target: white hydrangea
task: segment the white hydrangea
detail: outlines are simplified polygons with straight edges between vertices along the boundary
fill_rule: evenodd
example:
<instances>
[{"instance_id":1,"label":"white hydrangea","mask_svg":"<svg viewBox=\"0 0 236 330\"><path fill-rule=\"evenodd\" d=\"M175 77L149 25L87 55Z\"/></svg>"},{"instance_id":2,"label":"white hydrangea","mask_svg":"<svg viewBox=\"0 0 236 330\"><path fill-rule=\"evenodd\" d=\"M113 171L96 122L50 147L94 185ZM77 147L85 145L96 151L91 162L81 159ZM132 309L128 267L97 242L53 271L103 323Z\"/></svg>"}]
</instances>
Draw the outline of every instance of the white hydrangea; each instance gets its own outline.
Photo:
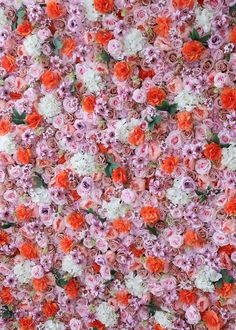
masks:
<instances>
[{"instance_id":1,"label":"white hydrangea","mask_svg":"<svg viewBox=\"0 0 236 330\"><path fill-rule=\"evenodd\" d=\"M25 261L18 263L14 266L13 271L15 275L21 284L22 283L27 283L30 281L31 277L31 268L33 267L33 263L28 260L25 260Z\"/></svg>"},{"instance_id":2,"label":"white hydrangea","mask_svg":"<svg viewBox=\"0 0 236 330\"><path fill-rule=\"evenodd\" d=\"M98 94L101 89L102 89L103 85L102 79L101 77L96 70L91 69L87 69L84 73L83 75L83 79L85 86L88 91L88 92Z\"/></svg>"},{"instance_id":3,"label":"white hydrangea","mask_svg":"<svg viewBox=\"0 0 236 330\"><path fill-rule=\"evenodd\" d=\"M87 19L93 22L97 21L100 16L100 14L95 10L94 5L94 0L87 0L83 2L86 15L85 13L85 15Z\"/></svg>"},{"instance_id":4,"label":"white hydrangea","mask_svg":"<svg viewBox=\"0 0 236 330\"><path fill-rule=\"evenodd\" d=\"M199 95L191 93L185 89L182 90L182 91L178 93L174 100L174 103L177 103L177 107L179 111L187 111L191 112L199 103L201 101L201 97Z\"/></svg>"},{"instance_id":5,"label":"white hydrangea","mask_svg":"<svg viewBox=\"0 0 236 330\"><path fill-rule=\"evenodd\" d=\"M195 286L199 289L205 292L214 292L215 290L214 284L211 282L215 282L219 280L222 276L220 273L218 273L208 265L205 265L198 271L195 277Z\"/></svg>"},{"instance_id":6,"label":"white hydrangea","mask_svg":"<svg viewBox=\"0 0 236 330\"><path fill-rule=\"evenodd\" d=\"M111 220L121 217L124 217L126 214L129 208L127 204L123 203L121 199L113 197L109 202L103 201L102 206L103 209L105 210L107 218Z\"/></svg>"},{"instance_id":7,"label":"white hydrangea","mask_svg":"<svg viewBox=\"0 0 236 330\"><path fill-rule=\"evenodd\" d=\"M230 145L230 147L222 149L222 162L221 160L222 165L226 167L228 169L234 171L236 171L236 145Z\"/></svg>"},{"instance_id":8,"label":"white hydrangea","mask_svg":"<svg viewBox=\"0 0 236 330\"><path fill-rule=\"evenodd\" d=\"M49 191L47 189L40 187L30 191L30 196L33 203L38 204L50 204L51 202L51 197Z\"/></svg>"},{"instance_id":9,"label":"white hydrangea","mask_svg":"<svg viewBox=\"0 0 236 330\"><path fill-rule=\"evenodd\" d=\"M139 298L142 298L146 291L146 287L144 282L141 276L139 275L134 276L134 275L131 271L125 278L125 284L128 291L133 295Z\"/></svg>"},{"instance_id":10,"label":"white hydrangea","mask_svg":"<svg viewBox=\"0 0 236 330\"><path fill-rule=\"evenodd\" d=\"M124 42L124 55L129 56L133 55L140 51L144 48L146 42L140 30L133 28L129 30L129 31L124 37L123 44Z\"/></svg>"},{"instance_id":11,"label":"white hydrangea","mask_svg":"<svg viewBox=\"0 0 236 330\"><path fill-rule=\"evenodd\" d=\"M173 204L180 205L186 205L191 199L190 195L185 192L181 190L181 186L180 181L181 180L175 179L174 184L172 188L167 189L166 196Z\"/></svg>"},{"instance_id":12,"label":"white hydrangea","mask_svg":"<svg viewBox=\"0 0 236 330\"><path fill-rule=\"evenodd\" d=\"M120 142L124 143L128 143L128 138L130 133L134 128L140 124L140 122L138 119L132 118L128 123L125 118L117 121L115 128L116 129L115 134L116 132L116 137Z\"/></svg>"},{"instance_id":13,"label":"white hydrangea","mask_svg":"<svg viewBox=\"0 0 236 330\"><path fill-rule=\"evenodd\" d=\"M64 324L62 322L53 320L49 320L45 322L43 326L43 329L48 330L65 330L66 328Z\"/></svg>"},{"instance_id":14,"label":"white hydrangea","mask_svg":"<svg viewBox=\"0 0 236 330\"><path fill-rule=\"evenodd\" d=\"M9 22L4 12L3 8L0 8L0 30L4 29L4 28L8 23Z\"/></svg>"},{"instance_id":15,"label":"white hydrangea","mask_svg":"<svg viewBox=\"0 0 236 330\"><path fill-rule=\"evenodd\" d=\"M5 152L11 155L15 153L16 149L16 147L14 139L12 134L10 133L7 134L2 136L0 136L0 152Z\"/></svg>"},{"instance_id":16,"label":"white hydrangea","mask_svg":"<svg viewBox=\"0 0 236 330\"><path fill-rule=\"evenodd\" d=\"M113 307L108 304L109 303L103 302L97 307L96 312L96 318L101 322L107 327L111 327L116 325L117 324L118 316Z\"/></svg>"},{"instance_id":17,"label":"white hydrangea","mask_svg":"<svg viewBox=\"0 0 236 330\"><path fill-rule=\"evenodd\" d=\"M165 328L169 330L171 330L173 328L173 324L175 317L170 313L169 313L162 311L156 311L154 316L155 320L160 326Z\"/></svg>"},{"instance_id":18,"label":"white hydrangea","mask_svg":"<svg viewBox=\"0 0 236 330\"><path fill-rule=\"evenodd\" d=\"M195 19L196 25L197 27L201 27L205 33L206 33L210 32L211 28L212 19L214 15L214 11L212 9L208 8L207 7L201 10L199 7L197 7L195 12L196 14L196 21Z\"/></svg>"},{"instance_id":19,"label":"white hydrangea","mask_svg":"<svg viewBox=\"0 0 236 330\"><path fill-rule=\"evenodd\" d=\"M60 114L61 112L62 107L61 103L53 94L49 93L48 93L43 97L41 98L39 103L38 106L38 110L41 115L46 118L51 118L56 116Z\"/></svg>"},{"instance_id":20,"label":"white hydrangea","mask_svg":"<svg viewBox=\"0 0 236 330\"><path fill-rule=\"evenodd\" d=\"M70 162L70 163L72 167L76 172L77 173L82 176L87 175L94 174L92 173L96 172L96 163L93 155L86 153L79 152L77 153L71 157Z\"/></svg>"},{"instance_id":21,"label":"white hydrangea","mask_svg":"<svg viewBox=\"0 0 236 330\"><path fill-rule=\"evenodd\" d=\"M23 45L26 52L29 56L35 57L40 56L42 47L42 42L40 38L35 34L30 34L30 35L25 38L24 37Z\"/></svg>"},{"instance_id":22,"label":"white hydrangea","mask_svg":"<svg viewBox=\"0 0 236 330\"><path fill-rule=\"evenodd\" d=\"M82 266L76 263L72 256L72 255L69 254L64 257L62 261L62 269L64 272L68 272L70 275L75 276L81 276L83 270Z\"/></svg>"}]
</instances>

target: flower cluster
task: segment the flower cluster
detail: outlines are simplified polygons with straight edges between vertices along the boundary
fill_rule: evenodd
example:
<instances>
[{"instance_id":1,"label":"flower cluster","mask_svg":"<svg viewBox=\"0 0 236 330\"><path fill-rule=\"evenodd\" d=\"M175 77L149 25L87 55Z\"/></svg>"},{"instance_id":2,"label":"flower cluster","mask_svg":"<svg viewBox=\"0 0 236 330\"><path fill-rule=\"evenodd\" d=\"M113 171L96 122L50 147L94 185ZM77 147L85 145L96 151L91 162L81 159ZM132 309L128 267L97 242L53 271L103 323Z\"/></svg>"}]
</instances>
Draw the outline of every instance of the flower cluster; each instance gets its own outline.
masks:
<instances>
[{"instance_id":1,"label":"flower cluster","mask_svg":"<svg viewBox=\"0 0 236 330\"><path fill-rule=\"evenodd\" d=\"M236 322L235 304L236 300L236 82L236 0L2 0L0 4L0 273L0 330L192 330L234 330Z\"/></svg>"}]
</instances>

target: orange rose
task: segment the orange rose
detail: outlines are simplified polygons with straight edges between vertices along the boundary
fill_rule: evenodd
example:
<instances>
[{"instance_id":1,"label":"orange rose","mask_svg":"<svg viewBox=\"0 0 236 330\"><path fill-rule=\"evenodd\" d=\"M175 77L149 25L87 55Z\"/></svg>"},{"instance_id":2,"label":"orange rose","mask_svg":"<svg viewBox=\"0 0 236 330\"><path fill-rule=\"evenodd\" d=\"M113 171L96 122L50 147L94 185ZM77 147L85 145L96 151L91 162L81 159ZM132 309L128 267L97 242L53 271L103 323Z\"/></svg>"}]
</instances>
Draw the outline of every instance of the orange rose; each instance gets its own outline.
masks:
<instances>
[{"instance_id":1,"label":"orange rose","mask_svg":"<svg viewBox=\"0 0 236 330\"><path fill-rule=\"evenodd\" d=\"M60 241L59 246L60 244L60 249L65 253L67 254L68 253L72 250L73 242L73 241L70 237L66 236L64 236Z\"/></svg>"},{"instance_id":2,"label":"orange rose","mask_svg":"<svg viewBox=\"0 0 236 330\"><path fill-rule=\"evenodd\" d=\"M161 17L161 16L156 19L156 24L157 24L154 28L155 33L159 36L163 37L167 37L169 33L169 31L171 24L172 21L170 17Z\"/></svg>"},{"instance_id":3,"label":"orange rose","mask_svg":"<svg viewBox=\"0 0 236 330\"><path fill-rule=\"evenodd\" d=\"M206 143L205 148L203 152L204 156L208 159L213 161L217 161L221 159L222 154L222 150L220 146L220 145L217 144L213 142L209 144L207 144Z\"/></svg>"},{"instance_id":4,"label":"orange rose","mask_svg":"<svg viewBox=\"0 0 236 330\"><path fill-rule=\"evenodd\" d=\"M55 315L58 311L59 309L57 303L52 301L47 301L43 304L42 311L45 317L47 317L47 318L55 316Z\"/></svg>"},{"instance_id":5,"label":"orange rose","mask_svg":"<svg viewBox=\"0 0 236 330\"><path fill-rule=\"evenodd\" d=\"M27 259L37 259L39 255L38 256L38 251L35 245L36 244L34 244L30 242L26 242L22 244L19 249L21 255Z\"/></svg>"},{"instance_id":6,"label":"orange rose","mask_svg":"<svg viewBox=\"0 0 236 330\"><path fill-rule=\"evenodd\" d=\"M230 30L229 37L229 41L235 44L236 44L236 27L235 25L231 31Z\"/></svg>"},{"instance_id":7,"label":"orange rose","mask_svg":"<svg viewBox=\"0 0 236 330\"><path fill-rule=\"evenodd\" d=\"M160 88L156 87L152 87L148 90L147 95L147 101L149 105L156 106L160 105L165 99L166 98L166 94L165 91Z\"/></svg>"},{"instance_id":8,"label":"orange rose","mask_svg":"<svg viewBox=\"0 0 236 330\"><path fill-rule=\"evenodd\" d=\"M67 295L70 299L74 299L78 297L79 287L79 286L78 282L74 279L70 279L64 288Z\"/></svg>"},{"instance_id":9,"label":"orange rose","mask_svg":"<svg viewBox=\"0 0 236 330\"><path fill-rule=\"evenodd\" d=\"M155 224L159 219L160 221L160 211L156 207L150 206L144 206L146 207L142 207L141 212L140 214L143 219L145 223L150 224Z\"/></svg>"},{"instance_id":10,"label":"orange rose","mask_svg":"<svg viewBox=\"0 0 236 330\"><path fill-rule=\"evenodd\" d=\"M121 81L125 81L126 80L130 77L131 73L131 69L128 63L126 62L117 62L114 67L114 74L117 79L117 80Z\"/></svg>"},{"instance_id":11,"label":"orange rose","mask_svg":"<svg viewBox=\"0 0 236 330\"><path fill-rule=\"evenodd\" d=\"M235 110L236 108L236 89L234 88L229 87L225 87L222 89L221 96L221 103L223 107L224 108L228 110Z\"/></svg>"},{"instance_id":12,"label":"orange rose","mask_svg":"<svg viewBox=\"0 0 236 330\"><path fill-rule=\"evenodd\" d=\"M68 56L66 57L71 57L76 47L76 42L74 38L67 38L65 39L64 39L62 48L61 49L62 54Z\"/></svg>"},{"instance_id":13,"label":"orange rose","mask_svg":"<svg viewBox=\"0 0 236 330\"><path fill-rule=\"evenodd\" d=\"M11 128L11 122L9 120L5 119L1 119L0 122L0 136L6 135L6 134L10 132Z\"/></svg>"},{"instance_id":14,"label":"orange rose","mask_svg":"<svg viewBox=\"0 0 236 330\"><path fill-rule=\"evenodd\" d=\"M96 103L96 97L93 95L87 95L89 96L84 96L82 100L82 107L84 111L90 113L94 111Z\"/></svg>"},{"instance_id":15,"label":"orange rose","mask_svg":"<svg viewBox=\"0 0 236 330\"><path fill-rule=\"evenodd\" d=\"M179 9L191 9L194 5L194 0L172 0L172 4L174 8Z\"/></svg>"},{"instance_id":16,"label":"orange rose","mask_svg":"<svg viewBox=\"0 0 236 330\"><path fill-rule=\"evenodd\" d=\"M49 18L54 20L60 18L64 13L64 7L63 9L62 5L58 4L56 0L49 0L46 7L46 13Z\"/></svg>"},{"instance_id":17,"label":"orange rose","mask_svg":"<svg viewBox=\"0 0 236 330\"><path fill-rule=\"evenodd\" d=\"M223 324L222 320L219 317L215 312L211 310L208 310L204 312L202 319L205 323L207 327L208 330L220 330L222 328Z\"/></svg>"},{"instance_id":18,"label":"orange rose","mask_svg":"<svg viewBox=\"0 0 236 330\"><path fill-rule=\"evenodd\" d=\"M191 305L191 304L195 304L195 303L197 300L197 294L195 292L188 290L180 290L179 293L179 298L181 303Z\"/></svg>"},{"instance_id":19,"label":"orange rose","mask_svg":"<svg viewBox=\"0 0 236 330\"><path fill-rule=\"evenodd\" d=\"M178 124L178 128L179 130L183 130L187 132L191 132L193 127L193 122L191 113L186 111L187 112L183 111L185 112L179 112L177 115Z\"/></svg>"},{"instance_id":20,"label":"orange rose","mask_svg":"<svg viewBox=\"0 0 236 330\"><path fill-rule=\"evenodd\" d=\"M225 204L224 208L224 212L225 211L227 215L232 216L236 215L236 197L235 197L231 199Z\"/></svg>"},{"instance_id":21,"label":"orange rose","mask_svg":"<svg viewBox=\"0 0 236 330\"><path fill-rule=\"evenodd\" d=\"M165 261L164 260L160 258L156 258L151 256L148 256L146 260L146 267L151 273L162 272L164 271L165 263Z\"/></svg>"},{"instance_id":22,"label":"orange rose","mask_svg":"<svg viewBox=\"0 0 236 330\"><path fill-rule=\"evenodd\" d=\"M196 40L192 40L187 42L183 45L182 52L184 59L190 62L192 62L196 61L200 59L205 48L200 42Z\"/></svg>"},{"instance_id":23,"label":"orange rose","mask_svg":"<svg viewBox=\"0 0 236 330\"><path fill-rule=\"evenodd\" d=\"M17 150L16 157L18 162L25 165L30 163L31 158L32 154L32 153L31 149L28 149L20 148Z\"/></svg>"},{"instance_id":24,"label":"orange rose","mask_svg":"<svg viewBox=\"0 0 236 330\"><path fill-rule=\"evenodd\" d=\"M135 128L130 134L128 138L128 142L133 145L138 146L143 144L145 140L145 134L143 130L142 130L139 126Z\"/></svg>"},{"instance_id":25,"label":"orange rose","mask_svg":"<svg viewBox=\"0 0 236 330\"><path fill-rule=\"evenodd\" d=\"M95 39L97 43L103 46L107 46L109 42L113 37L112 33L108 30L99 30L96 34Z\"/></svg>"},{"instance_id":26,"label":"orange rose","mask_svg":"<svg viewBox=\"0 0 236 330\"><path fill-rule=\"evenodd\" d=\"M119 167L115 169L112 172L112 181L115 183L126 183L127 181L127 177L125 169L121 168L123 167Z\"/></svg>"},{"instance_id":27,"label":"orange rose","mask_svg":"<svg viewBox=\"0 0 236 330\"><path fill-rule=\"evenodd\" d=\"M68 172L65 170L61 172L55 177L55 185L58 187L65 188L63 189L68 189L70 185L69 176Z\"/></svg>"},{"instance_id":28,"label":"orange rose","mask_svg":"<svg viewBox=\"0 0 236 330\"><path fill-rule=\"evenodd\" d=\"M184 243L186 246L198 248L202 246L204 241L197 233L189 229L189 230L186 231L184 235Z\"/></svg>"},{"instance_id":29,"label":"orange rose","mask_svg":"<svg viewBox=\"0 0 236 330\"><path fill-rule=\"evenodd\" d=\"M94 6L95 10L102 14L107 14L113 11L114 7L114 0L94 0Z\"/></svg>"},{"instance_id":30,"label":"orange rose","mask_svg":"<svg viewBox=\"0 0 236 330\"><path fill-rule=\"evenodd\" d=\"M124 306L128 306L129 302L129 293L127 291L123 290L122 291L118 291L115 295L115 297L119 304L123 305Z\"/></svg>"},{"instance_id":31,"label":"orange rose","mask_svg":"<svg viewBox=\"0 0 236 330\"><path fill-rule=\"evenodd\" d=\"M37 128L40 124L42 121L42 116L37 112L35 111L30 114L26 116L26 121L29 127L33 129Z\"/></svg>"},{"instance_id":32,"label":"orange rose","mask_svg":"<svg viewBox=\"0 0 236 330\"><path fill-rule=\"evenodd\" d=\"M43 292L47 291L48 286L48 282L49 282L47 277L45 276L39 279L37 278L32 279L32 285L35 291L38 292Z\"/></svg>"},{"instance_id":33,"label":"orange rose","mask_svg":"<svg viewBox=\"0 0 236 330\"><path fill-rule=\"evenodd\" d=\"M0 246L3 246L9 243L9 236L6 232L2 231L0 231Z\"/></svg>"},{"instance_id":34,"label":"orange rose","mask_svg":"<svg viewBox=\"0 0 236 330\"><path fill-rule=\"evenodd\" d=\"M2 57L1 63L2 69L3 67L6 71L7 72L14 72L16 68L15 62L16 63L15 57L11 55L6 55Z\"/></svg>"},{"instance_id":35,"label":"orange rose","mask_svg":"<svg viewBox=\"0 0 236 330\"><path fill-rule=\"evenodd\" d=\"M120 233L127 233L129 232L131 228L131 224L129 220L123 219L117 219L112 222L112 224L113 228L119 232Z\"/></svg>"},{"instance_id":36,"label":"orange rose","mask_svg":"<svg viewBox=\"0 0 236 330\"><path fill-rule=\"evenodd\" d=\"M17 30L20 35L24 37L30 34L32 31L33 30L32 25L30 22L26 21L25 20L22 24L17 27Z\"/></svg>"},{"instance_id":37,"label":"orange rose","mask_svg":"<svg viewBox=\"0 0 236 330\"><path fill-rule=\"evenodd\" d=\"M35 330L35 325L33 320L29 315L28 317L24 317L20 319L19 320L19 330Z\"/></svg>"},{"instance_id":38,"label":"orange rose","mask_svg":"<svg viewBox=\"0 0 236 330\"><path fill-rule=\"evenodd\" d=\"M3 286L2 290L0 292L0 299L2 300L3 304L8 305L13 303L14 299L11 293L11 289L9 287L5 287Z\"/></svg>"},{"instance_id":39,"label":"orange rose","mask_svg":"<svg viewBox=\"0 0 236 330\"><path fill-rule=\"evenodd\" d=\"M235 284L233 283L227 283L225 281L220 289L216 287L216 292L223 298L227 298L225 299L232 297L235 292Z\"/></svg>"},{"instance_id":40,"label":"orange rose","mask_svg":"<svg viewBox=\"0 0 236 330\"><path fill-rule=\"evenodd\" d=\"M85 221L84 217L78 212L72 212L72 213L68 215L67 220L67 222L72 229L75 230L80 229L83 225Z\"/></svg>"},{"instance_id":41,"label":"orange rose","mask_svg":"<svg viewBox=\"0 0 236 330\"><path fill-rule=\"evenodd\" d=\"M163 162L162 169L164 172L171 174L174 170L179 161L179 158L177 157L171 156L169 157Z\"/></svg>"},{"instance_id":42,"label":"orange rose","mask_svg":"<svg viewBox=\"0 0 236 330\"><path fill-rule=\"evenodd\" d=\"M59 85L61 78L60 74L54 71L48 70L47 69L42 75L40 79L45 88L50 89L48 90L54 89Z\"/></svg>"},{"instance_id":43,"label":"orange rose","mask_svg":"<svg viewBox=\"0 0 236 330\"><path fill-rule=\"evenodd\" d=\"M19 205L16 209L15 213L17 220L24 222L26 222L30 220L32 218L33 214L33 210L28 207L24 206L26 205L20 204L22 205Z\"/></svg>"}]
</instances>

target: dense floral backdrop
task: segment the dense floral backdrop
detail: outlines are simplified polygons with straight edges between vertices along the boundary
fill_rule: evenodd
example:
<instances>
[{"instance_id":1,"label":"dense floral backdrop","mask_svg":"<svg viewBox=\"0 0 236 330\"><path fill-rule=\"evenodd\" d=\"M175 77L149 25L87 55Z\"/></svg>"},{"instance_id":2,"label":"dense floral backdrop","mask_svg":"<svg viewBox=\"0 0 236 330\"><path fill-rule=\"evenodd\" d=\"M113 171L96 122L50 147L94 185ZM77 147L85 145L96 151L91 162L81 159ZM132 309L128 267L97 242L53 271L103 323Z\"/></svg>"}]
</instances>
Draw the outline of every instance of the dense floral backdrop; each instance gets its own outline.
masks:
<instances>
[{"instance_id":1,"label":"dense floral backdrop","mask_svg":"<svg viewBox=\"0 0 236 330\"><path fill-rule=\"evenodd\" d=\"M0 282L0 330L7 330L87 330L173 330L236 330L236 324L236 230L236 0L2 0L0 4Z\"/></svg>"}]
</instances>

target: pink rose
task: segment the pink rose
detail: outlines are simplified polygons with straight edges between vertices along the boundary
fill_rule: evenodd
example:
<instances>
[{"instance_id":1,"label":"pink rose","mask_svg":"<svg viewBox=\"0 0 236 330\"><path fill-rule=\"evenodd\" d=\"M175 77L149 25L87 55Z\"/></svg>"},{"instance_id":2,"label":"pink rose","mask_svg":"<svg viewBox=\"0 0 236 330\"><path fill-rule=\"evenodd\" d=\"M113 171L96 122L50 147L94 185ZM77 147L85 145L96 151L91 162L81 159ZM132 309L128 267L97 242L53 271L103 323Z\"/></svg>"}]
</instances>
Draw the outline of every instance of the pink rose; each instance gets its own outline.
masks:
<instances>
[{"instance_id":1,"label":"pink rose","mask_svg":"<svg viewBox=\"0 0 236 330\"><path fill-rule=\"evenodd\" d=\"M209 306L209 301L207 297L205 296L200 296L197 301L196 304L197 308L200 312L204 312Z\"/></svg>"},{"instance_id":2,"label":"pink rose","mask_svg":"<svg viewBox=\"0 0 236 330\"><path fill-rule=\"evenodd\" d=\"M201 319L201 318L200 314L197 308L193 305L189 306L191 307L188 307L185 313L185 316L188 323L194 325L198 323Z\"/></svg>"},{"instance_id":3,"label":"pink rose","mask_svg":"<svg viewBox=\"0 0 236 330\"><path fill-rule=\"evenodd\" d=\"M165 278L165 277L160 280L160 282L161 286L167 290L174 290L176 287L176 278L172 276L168 276L168 277Z\"/></svg>"},{"instance_id":4,"label":"pink rose","mask_svg":"<svg viewBox=\"0 0 236 330\"><path fill-rule=\"evenodd\" d=\"M146 91L143 89L136 89L135 91L134 89L133 95L133 97L132 95L134 101L138 103L142 104L146 102Z\"/></svg>"},{"instance_id":5,"label":"pink rose","mask_svg":"<svg viewBox=\"0 0 236 330\"><path fill-rule=\"evenodd\" d=\"M214 220L215 214L215 213L214 209L211 208L207 206L202 206L199 211L198 215L199 219L205 222L209 222L213 220Z\"/></svg>"},{"instance_id":6,"label":"pink rose","mask_svg":"<svg viewBox=\"0 0 236 330\"><path fill-rule=\"evenodd\" d=\"M121 194L121 198L124 203L131 204L135 201L136 197L136 193L133 190L129 189L124 189Z\"/></svg>"},{"instance_id":7,"label":"pink rose","mask_svg":"<svg viewBox=\"0 0 236 330\"><path fill-rule=\"evenodd\" d=\"M1 168L0 170L0 183L3 183L5 179L5 173Z\"/></svg>"},{"instance_id":8,"label":"pink rose","mask_svg":"<svg viewBox=\"0 0 236 330\"><path fill-rule=\"evenodd\" d=\"M224 232L220 231L216 231L213 235L212 238L216 245L220 246L224 246L224 245L228 244L228 239Z\"/></svg>"},{"instance_id":9,"label":"pink rose","mask_svg":"<svg viewBox=\"0 0 236 330\"><path fill-rule=\"evenodd\" d=\"M80 320L73 318L70 320L69 326L70 324L70 329L73 330L82 330L82 324Z\"/></svg>"},{"instance_id":10,"label":"pink rose","mask_svg":"<svg viewBox=\"0 0 236 330\"><path fill-rule=\"evenodd\" d=\"M204 140L206 139L207 129L206 125L197 125L195 128L195 138L199 140Z\"/></svg>"},{"instance_id":11,"label":"pink rose","mask_svg":"<svg viewBox=\"0 0 236 330\"><path fill-rule=\"evenodd\" d=\"M174 232L174 234L170 236L168 240L169 240L169 243L171 247L176 248L180 248L182 246L183 242L183 237L179 234L175 234Z\"/></svg>"},{"instance_id":12,"label":"pink rose","mask_svg":"<svg viewBox=\"0 0 236 330\"><path fill-rule=\"evenodd\" d=\"M34 278L40 279L41 278L44 276L44 271L42 266L38 265L34 266L33 266L31 270L31 276Z\"/></svg>"},{"instance_id":13,"label":"pink rose","mask_svg":"<svg viewBox=\"0 0 236 330\"><path fill-rule=\"evenodd\" d=\"M18 195L16 191L14 190L6 190L4 194L3 195L4 199L9 202L12 203L16 203L18 199Z\"/></svg>"},{"instance_id":14,"label":"pink rose","mask_svg":"<svg viewBox=\"0 0 236 330\"><path fill-rule=\"evenodd\" d=\"M202 158L204 159L200 159L196 161L195 165L195 169L198 174L202 175L206 175L210 172L211 168L211 164L210 160L206 159Z\"/></svg>"},{"instance_id":15,"label":"pink rose","mask_svg":"<svg viewBox=\"0 0 236 330\"><path fill-rule=\"evenodd\" d=\"M148 16L147 11L145 7L141 7L137 9L134 12L134 18L135 22L139 23L140 24L144 22L148 19Z\"/></svg>"},{"instance_id":16,"label":"pink rose","mask_svg":"<svg viewBox=\"0 0 236 330\"><path fill-rule=\"evenodd\" d=\"M176 149L180 148L182 142L181 139L180 132L177 130L173 130L173 131L169 133L168 137L166 139L166 144L170 147Z\"/></svg>"},{"instance_id":17,"label":"pink rose","mask_svg":"<svg viewBox=\"0 0 236 330\"><path fill-rule=\"evenodd\" d=\"M121 42L115 39L113 39L109 41L108 46L108 51L110 55L116 59L118 59L123 58L122 49L123 48Z\"/></svg>"}]
</instances>

